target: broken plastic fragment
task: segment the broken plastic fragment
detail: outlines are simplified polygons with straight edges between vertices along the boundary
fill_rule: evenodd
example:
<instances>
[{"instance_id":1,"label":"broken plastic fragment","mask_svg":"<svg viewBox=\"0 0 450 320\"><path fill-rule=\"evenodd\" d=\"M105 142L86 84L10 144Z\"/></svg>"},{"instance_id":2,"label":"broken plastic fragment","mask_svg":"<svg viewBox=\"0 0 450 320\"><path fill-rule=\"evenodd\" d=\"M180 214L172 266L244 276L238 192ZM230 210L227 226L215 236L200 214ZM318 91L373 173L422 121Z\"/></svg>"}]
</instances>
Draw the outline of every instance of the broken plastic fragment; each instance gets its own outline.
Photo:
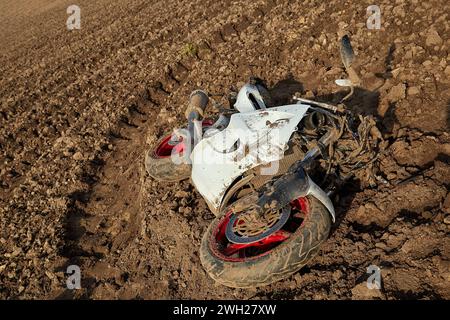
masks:
<instances>
[{"instance_id":1,"label":"broken plastic fragment","mask_svg":"<svg viewBox=\"0 0 450 320\"><path fill-rule=\"evenodd\" d=\"M353 84L351 80L349 79L336 79L335 82L338 86L345 87L349 87L353 86Z\"/></svg>"}]
</instances>

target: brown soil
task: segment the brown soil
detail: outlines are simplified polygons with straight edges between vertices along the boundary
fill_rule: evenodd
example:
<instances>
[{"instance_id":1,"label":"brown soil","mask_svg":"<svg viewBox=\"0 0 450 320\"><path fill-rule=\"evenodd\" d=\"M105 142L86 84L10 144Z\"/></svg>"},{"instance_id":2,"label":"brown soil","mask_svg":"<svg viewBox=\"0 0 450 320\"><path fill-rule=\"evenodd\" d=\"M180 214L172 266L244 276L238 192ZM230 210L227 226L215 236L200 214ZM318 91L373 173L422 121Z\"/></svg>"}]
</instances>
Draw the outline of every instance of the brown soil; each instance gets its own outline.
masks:
<instances>
[{"instance_id":1,"label":"brown soil","mask_svg":"<svg viewBox=\"0 0 450 320\"><path fill-rule=\"evenodd\" d=\"M82 17L81 30L67 31L66 26L66 9L73 1L37 1L11 0L0 3L0 298L191 298L195 299L226 298L348 299L352 298L421 299L450 298L450 192L450 150L449 27L446 1L397 1L381 0L382 30L372 32L366 28L366 8L370 2L260 0L256 1L154 1L151 5L145 0L97 1L78 0ZM189 93L196 88L205 89L218 99L253 74L266 79L278 102L284 102L294 93L334 103L347 94L334 85L334 79L343 76L338 47L338 36L346 32L351 35L363 83L349 103L351 108L376 116L384 137L390 144L382 157L381 174L390 183L370 189L357 181L348 184L335 200L338 220L318 256L294 276L269 286L250 290L234 290L215 284L202 269L198 253L201 237L213 217L205 203L188 182L165 184L152 180L144 170L144 150L165 132L183 124L184 111ZM65 290L66 266L77 263L83 272L82 290ZM365 288L366 268L373 264L382 267L383 288L380 292Z\"/></svg>"}]
</instances>

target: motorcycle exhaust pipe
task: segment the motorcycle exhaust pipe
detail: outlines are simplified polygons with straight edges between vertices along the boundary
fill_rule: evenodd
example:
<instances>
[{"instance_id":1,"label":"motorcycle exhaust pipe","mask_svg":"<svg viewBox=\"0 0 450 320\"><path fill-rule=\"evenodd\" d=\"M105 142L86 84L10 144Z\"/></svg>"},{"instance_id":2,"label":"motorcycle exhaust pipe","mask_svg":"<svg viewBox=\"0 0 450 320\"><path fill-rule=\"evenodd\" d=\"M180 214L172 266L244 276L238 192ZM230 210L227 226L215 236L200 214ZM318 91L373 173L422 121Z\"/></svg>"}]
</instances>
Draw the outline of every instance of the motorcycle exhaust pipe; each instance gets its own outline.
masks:
<instances>
[{"instance_id":1,"label":"motorcycle exhaust pipe","mask_svg":"<svg viewBox=\"0 0 450 320\"><path fill-rule=\"evenodd\" d=\"M208 96L206 92L202 90L196 90L191 93L188 106L185 112L185 115L188 121L188 134L191 142L189 150L192 151L195 146L202 138L202 120L204 115L204 111L208 104L209 100Z\"/></svg>"},{"instance_id":2,"label":"motorcycle exhaust pipe","mask_svg":"<svg viewBox=\"0 0 450 320\"><path fill-rule=\"evenodd\" d=\"M191 93L188 106L185 112L185 115L188 120L200 120L204 115L204 111L206 108L209 101L208 95L207 95L205 91L201 90L196 90Z\"/></svg>"}]
</instances>

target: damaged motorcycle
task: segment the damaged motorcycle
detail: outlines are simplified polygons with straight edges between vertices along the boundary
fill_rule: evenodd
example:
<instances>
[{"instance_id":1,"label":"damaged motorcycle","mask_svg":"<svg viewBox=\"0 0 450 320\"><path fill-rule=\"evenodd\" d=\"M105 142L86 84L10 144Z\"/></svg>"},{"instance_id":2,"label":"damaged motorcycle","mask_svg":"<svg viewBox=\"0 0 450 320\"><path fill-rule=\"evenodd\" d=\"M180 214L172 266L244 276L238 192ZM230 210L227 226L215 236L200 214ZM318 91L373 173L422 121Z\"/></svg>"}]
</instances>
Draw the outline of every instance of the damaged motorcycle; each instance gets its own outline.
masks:
<instances>
[{"instance_id":1,"label":"damaged motorcycle","mask_svg":"<svg viewBox=\"0 0 450 320\"><path fill-rule=\"evenodd\" d=\"M344 104L353 92L353 87L359 85L359 77L352 67L354 55L349 39L346 35L341 41L341 58L349 78L336 80L337 85L350 87L350 93L336 105L299 98L294 98L292 104L274 106L269 91L260 79L253 78L236 93L230 95L230 107L217 106L221 113L214 121L204 118L204 111L210 99L204 91L196 90L191 94L186 116L188 121L187 128L179 129L164 137L146 154L145 165L150 176L161 181L177 181L189 178L216 217L203 236L200 251L201 262L207 272L214 280L229 287L244 288L266 285L293 275L316 255L322 243L327 239L332 225L336 220L335 208L330 197L354 176L364 176L374 184L379 178L374 173L373 166L377 160L381 135L372 116L352 113Z\"/></svg>"}]
</instances>

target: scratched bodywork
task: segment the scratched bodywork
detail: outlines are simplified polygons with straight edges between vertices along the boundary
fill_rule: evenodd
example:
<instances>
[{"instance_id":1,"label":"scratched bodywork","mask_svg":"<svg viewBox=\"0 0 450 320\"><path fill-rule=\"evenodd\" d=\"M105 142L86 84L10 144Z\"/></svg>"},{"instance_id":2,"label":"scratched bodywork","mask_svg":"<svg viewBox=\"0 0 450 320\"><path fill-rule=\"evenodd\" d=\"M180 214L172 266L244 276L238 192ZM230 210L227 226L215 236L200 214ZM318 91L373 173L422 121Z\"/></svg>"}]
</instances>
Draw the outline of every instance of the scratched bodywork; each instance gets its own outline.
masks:
<instances>
[{"instance_id":1,"label":"scratched bodywork","mask_svg":"<svg viewBox=\"0 0 450 320\"><path fill-rule=\"evenodd\" d=\"M310 106L298 103L261 110L233 114L227 128L207 138L202 139L195 147L191 155L192 165L192 182L214 212L219 208L225 193L234 180L250 169L262 164L266 164L282 158L290 137Z\"/></svg>"}]
</instances>

